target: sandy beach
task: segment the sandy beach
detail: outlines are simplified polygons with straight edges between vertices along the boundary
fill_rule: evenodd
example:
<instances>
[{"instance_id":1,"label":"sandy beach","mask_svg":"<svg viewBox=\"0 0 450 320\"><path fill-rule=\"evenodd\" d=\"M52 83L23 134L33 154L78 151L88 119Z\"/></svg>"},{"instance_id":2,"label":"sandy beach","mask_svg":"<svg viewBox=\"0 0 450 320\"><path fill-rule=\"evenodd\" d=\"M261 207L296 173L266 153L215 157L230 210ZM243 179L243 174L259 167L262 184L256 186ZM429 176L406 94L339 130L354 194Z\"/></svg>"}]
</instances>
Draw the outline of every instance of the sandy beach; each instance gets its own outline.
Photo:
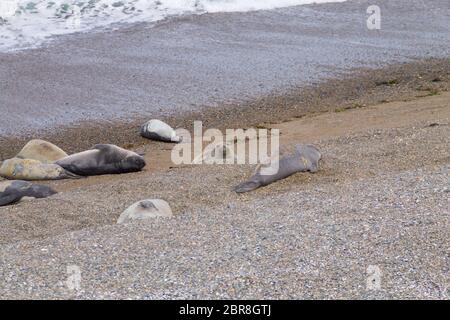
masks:
<instances>
[{"instance_id":1,"label":"sandy beach","mask_svg":"<svg viewBox=\"0 0 450 320\"><path fill-rule=\"evenodd\" d=\"M111 143L144 154L148 165L139 173L100 176L77 180L43 181L60 192L52 197L23 202L0 209L0 293L3 299L448 299L448 269L450 149L450 67L448 1L431 1L425 12L420 1L377 2L385 11L382 29L371 33L364 28L366 1L318 4L244 13L219 13L171 18L156 24L137 24L117 30L67 35L39 48L16 52L0 53L0 161L14 156L31 137L48 140L70 153L82 151L98 143ZM205 128L257 128L280 129L282 145L288 147L300 143L314 143L323 154L319 173L300 173L250 193L237 194L231 189L250 176L254 168L249 165L173 165L170 156L173 145L144 139L137 134L140 123L158 116L177 128L191 129L194 120L202 120ZM117 226L117 217L135 201L156 197L168 201L175 216ZM81 290L69 290L66 284L68 265L81 269ZM381 273L381 287L375 291L367 288L367 280L374 265Z\"/></svg>"},{"instance_id":2,"label":"sandy beach","mask_svg":"<svg viewBox=\"0 0 450 320\"><path fill-rule=\"evenodd\" d=\"M328 79L341 77L361 68L381 68L391 64L409 62L430 58L446 58L450 57L448 15L450 10L448 0L418 1L403 0L395 1L378 0L376 4L383 10L383 24L381 30L369 30L366 25L367 16L366 9L373 2L352 0L341 3L312 4L271 10L240 13L220 13L169 18L156 24L142 24L126 26L117 30L67 35L36 49L0 54L0 104L4 113L0 120L0 136L16 136L33 135L40 130L89 121L99 121L108 124L112 120L132 120L138 118L179 116L183 113L226 104L236 104L274 94L284 94L294 89L318 84Z\"/></svg>"},{"instance_id":3,"label":"sandy beach","mask_svg":"<svg viewBox=\"0 0 450 320\"><path fill-rule=\"evenodd\" d=\"M53 197L1 208L1 275L3 279L0 290L4 298L145 298L231 298L236 299L371 298L446 299L447 262L446 256L449 222L448 200L450 111L448 91L433 95L360 108L335 110L270 125L281 130L283 145L306 141L317 145L326 156L318 174L299 174L246 195L237 195L230 189L251 174L250 166L218 166L198 165L170 168L164 167L170 157L170 148L162 144L156 146L159 152L146 154L151 165L144 172L117 176L104 176L72 181L49 182L61 193ZM120 226L114 223L122 211L130 204L143 198L163 198L171 204L176 217ZM64 282L67 265L78 265L83 273L82 290L74 292L67 289ZM383 270L382 290L372 291L365 289L368 265L376 265Z\"/></svg>"}]
</instances>

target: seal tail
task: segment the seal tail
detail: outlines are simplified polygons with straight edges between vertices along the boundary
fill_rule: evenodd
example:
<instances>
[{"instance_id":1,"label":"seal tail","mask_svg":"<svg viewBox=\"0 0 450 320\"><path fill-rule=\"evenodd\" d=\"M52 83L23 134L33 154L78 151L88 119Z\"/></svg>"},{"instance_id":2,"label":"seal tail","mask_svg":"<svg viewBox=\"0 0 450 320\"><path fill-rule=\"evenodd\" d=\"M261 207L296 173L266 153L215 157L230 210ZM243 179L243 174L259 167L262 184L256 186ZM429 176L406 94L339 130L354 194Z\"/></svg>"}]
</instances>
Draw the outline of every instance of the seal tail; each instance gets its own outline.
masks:
<instances>
[{"instance_id":1,"label":"seal tail","mask_svg":"<svg viewBox=\"0 0 450 320\"><path fill-rule=\"evenodd\" d=\"M255 190L261 186L261 183L260 183L256 181L250 180L237 185L233 190L237 193L243 193Z\"/></svg>"}]
</instances>

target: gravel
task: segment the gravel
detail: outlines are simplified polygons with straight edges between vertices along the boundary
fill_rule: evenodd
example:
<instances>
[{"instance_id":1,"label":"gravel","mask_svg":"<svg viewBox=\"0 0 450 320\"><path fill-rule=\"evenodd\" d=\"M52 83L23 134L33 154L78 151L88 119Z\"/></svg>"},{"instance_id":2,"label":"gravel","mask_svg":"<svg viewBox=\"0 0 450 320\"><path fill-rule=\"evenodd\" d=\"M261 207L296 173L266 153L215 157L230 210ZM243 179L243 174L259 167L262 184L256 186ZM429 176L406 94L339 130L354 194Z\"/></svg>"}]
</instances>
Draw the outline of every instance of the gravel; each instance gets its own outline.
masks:
<instances>
[{"instance_id":1,"label":"gravel","mask_svg":"<svg viewBox=\"0 0 450 320\"><path fill-rule=\"evenodd\" d=\"M440 125L431 127L422 122L417 126L366 131L317 142L325 157L322 169L318 174L297 174L280 182L244 195L237 195L229 189L250 174L248 166L197 166L156 173L129 175L126 180L105 181L103 185L71 190L51 198L0 209L2 215L0 258L2 262L0 292L3 298L162 299L230 298L235 299L346 299L448 299L448 243L450 226L448 189L450 164L448 138L450 131L447 119L440 119ZM152 220L147 223L113 224L121 213L130 203L151 196L167 199L175 213L174 218ZM66 282L72 276L66 269L74 265L81 271L80 290L70 290ZM374 291L367 287L369 265L380 269L380 288Z\"/></svg>"}]
</instances>

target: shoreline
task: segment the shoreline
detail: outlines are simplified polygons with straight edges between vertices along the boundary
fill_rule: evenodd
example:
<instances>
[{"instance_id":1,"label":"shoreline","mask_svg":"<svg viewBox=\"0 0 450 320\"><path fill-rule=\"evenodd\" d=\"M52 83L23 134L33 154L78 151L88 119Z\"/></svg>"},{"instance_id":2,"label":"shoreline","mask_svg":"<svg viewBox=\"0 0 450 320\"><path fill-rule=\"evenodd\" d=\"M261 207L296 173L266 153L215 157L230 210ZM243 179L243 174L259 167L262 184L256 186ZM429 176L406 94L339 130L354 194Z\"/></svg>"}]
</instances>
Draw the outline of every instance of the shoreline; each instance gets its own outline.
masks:
<instances>
[{"instance_id":1,"label":"shoreline","mask_svg":"<svg viewBox=\"0 0 450 320\"><path fill-rule=\"evenodd\" d=\"M43 128L58 128L62 125L102 122L122 122L145 118L175 117L182 114L196 113L201 115L205 106L228 106L232 109L234 104L260 101L258 108L270 102L290 104L278 94L288 97L294 89L292 100L297 95L296 88L301 90L341 77L350 78L355 71L364 68L377 69L398 63L411 62L432 58L449 58L450 50L445 44L450 41L447 15L448 1L436 0L425 3L419 0L377 1L383 12L383 25L381 30L368 30L366 25L368 1L363 0L351 0L346 2L305 5L274 10L237 13L221 13L175 18L155 25L144 23L109 31L68 35L57 39L47 46L15 53L0 53L0 107L2 114L0 121L0 136L32 134ZM311 96L322 93L307 89ZM338 84L329 90L342 90ZM305 94L305 100L314 98Z\"/></svg>"},{"instance_id":2,"label":"shoreline","mask_svg":"<svg viewBox=\"0 0 450 320\"><path fill-rule=\"evenodd\" d=\"M53 197L23 202L13 206L0 208L0 256L2 260L0 291L4 298L43 298L50 299L73 298L96 299L121 298L150 299L197 299L216 298L239 299L356 299L446 299L446 255L449 220L446 199L450 159L447 140L450 133L450 91L360 108L346 108L313 114L270 125L281 130L281 145L308 142L318 146L324 157L317 174L301 173L246 194L235 194L231 188L251 174L251 166L220 166L200 165L166 168L156 168L170 152L172 146L148 141L143 148L161 153L147 153L149 167L138 173L92 177L80 180L66 180L43 182L61 192ZM175 217L120 225L115 224L120 213L132 203L147 198L159 198L169 201ZM75 264L82 270L83 279L81 292L70 291L61 284L66 276L66 266ZM367 265L378 265L383 271L383 289L376 292L365 290Z\"/></svg>"},{"instance_id":3,"label":"shoreline","mask_svg":"<svg viewBox=\"0 0 450 320\"><path fill-rule=\"evenodd\" d=\"M316 85L293 89L284 94L274 94L235 104L224 104L214 107L206 107L199 111L182 112L176 116L161 117L175 128L184 128L191 131L193 121L199 120L203 122L204 129L215 128L221 130L232 128L264 127L271 123L281 122L317 113L363 107L391 101L396 101L437 94L450 89L450 59L428 59L409 63L393 64L380 69L357 70L341 77L326 80ZM30 139L37 138L47 140L59 146L70 153L79 152L90 148L97 143L112 143L128 149L139 150L149 141L139 136L139 127L151 118L141 115L133 120L89 121L48 129L42 129L31 134L12 137L0 136L0 161L13 157Z\"/></svg>"}]
</instances>

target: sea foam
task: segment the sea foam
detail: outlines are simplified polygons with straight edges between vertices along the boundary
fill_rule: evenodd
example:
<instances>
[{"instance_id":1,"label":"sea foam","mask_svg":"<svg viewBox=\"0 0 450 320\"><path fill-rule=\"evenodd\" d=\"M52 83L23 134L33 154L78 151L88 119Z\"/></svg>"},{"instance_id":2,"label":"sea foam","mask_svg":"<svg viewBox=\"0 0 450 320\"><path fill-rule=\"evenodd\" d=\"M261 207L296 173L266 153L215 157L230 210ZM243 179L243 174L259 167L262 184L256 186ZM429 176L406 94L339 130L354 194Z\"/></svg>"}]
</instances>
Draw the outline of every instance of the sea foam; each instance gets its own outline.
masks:
<instances>
[{"instance_id":1,"label":"sea foam","mask_svg":"<svg viewBox=\"0 0 450 320\"><path fill-rule=\"evenodd\" d=\"M231 12L265 10L312 3L341 2L345 0L0 0L0 51L14 50L35 47L51 39L52 36L77 32L82 32L109 27L116 27L124 23L145 22L143 21L154 22L172 16L187 14L198 14L218 12Z\"/></svg>"}]
</instances>

